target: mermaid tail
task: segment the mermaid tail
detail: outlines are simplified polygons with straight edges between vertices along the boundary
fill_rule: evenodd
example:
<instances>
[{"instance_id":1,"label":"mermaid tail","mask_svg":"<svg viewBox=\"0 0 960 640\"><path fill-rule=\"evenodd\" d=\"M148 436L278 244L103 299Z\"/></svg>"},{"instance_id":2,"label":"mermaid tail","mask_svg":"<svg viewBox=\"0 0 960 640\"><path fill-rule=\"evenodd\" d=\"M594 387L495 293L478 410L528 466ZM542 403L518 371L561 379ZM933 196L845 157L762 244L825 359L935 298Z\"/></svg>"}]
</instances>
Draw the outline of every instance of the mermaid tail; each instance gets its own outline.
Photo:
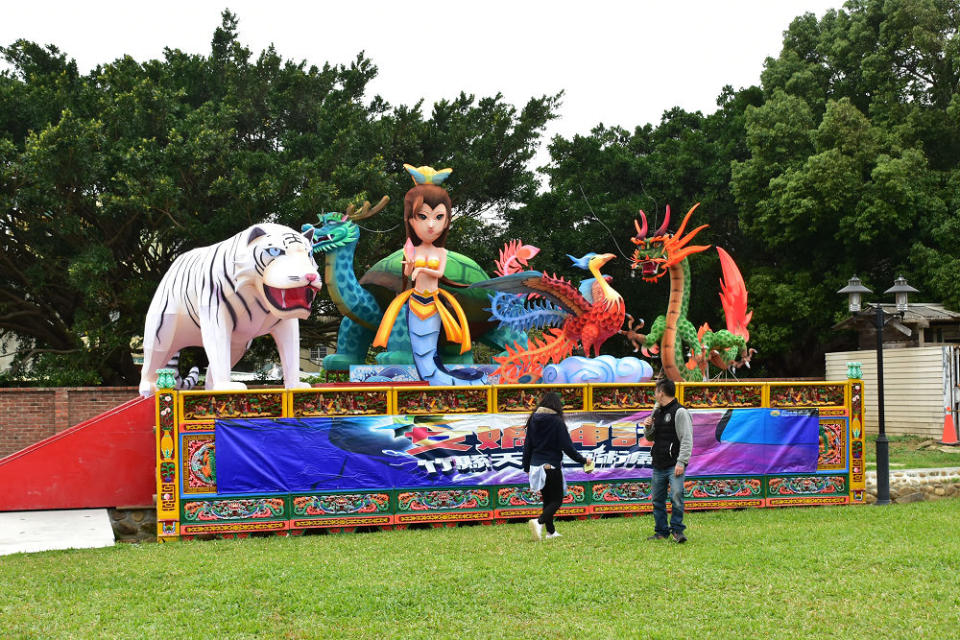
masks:
<instances>
[{"instance_id":1,"label":"mermaid tail","mask_svg":"<svg viewBox=\"0 0 960 640\"><path fill-rule=\"evenodd\" d=\"M414 361L419 377L431 385L485 385L485 376L483 372L477 369L469 368L454 370L448 370L442 362L437 351L437 347L442 323L440 315L435 313L424 320L407 308L407 320Z\"/></svg>"}]
</instances>

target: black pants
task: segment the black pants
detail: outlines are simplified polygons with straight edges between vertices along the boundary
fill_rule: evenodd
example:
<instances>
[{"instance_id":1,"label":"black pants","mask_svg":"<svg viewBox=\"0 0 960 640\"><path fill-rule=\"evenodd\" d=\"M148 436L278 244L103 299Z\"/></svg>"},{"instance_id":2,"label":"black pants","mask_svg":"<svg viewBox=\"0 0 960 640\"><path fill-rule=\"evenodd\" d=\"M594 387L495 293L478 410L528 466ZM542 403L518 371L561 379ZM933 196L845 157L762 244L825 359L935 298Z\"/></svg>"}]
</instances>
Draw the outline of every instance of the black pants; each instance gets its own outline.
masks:
<instances>
[{"instance_id":1,"label":"black pants","mask_svg":"<svg viewBox=\"0 0 960 640\"><path fill-rule=\"evenodd\" d=\"M537 521L545 526L547 533L555 533L554 520L554 515L561 506L563 498L563 481L562 470L559 468L553 468L545 471L545 484L541 492L543 504L543 510Z\"/></svg>"}]
</instances>

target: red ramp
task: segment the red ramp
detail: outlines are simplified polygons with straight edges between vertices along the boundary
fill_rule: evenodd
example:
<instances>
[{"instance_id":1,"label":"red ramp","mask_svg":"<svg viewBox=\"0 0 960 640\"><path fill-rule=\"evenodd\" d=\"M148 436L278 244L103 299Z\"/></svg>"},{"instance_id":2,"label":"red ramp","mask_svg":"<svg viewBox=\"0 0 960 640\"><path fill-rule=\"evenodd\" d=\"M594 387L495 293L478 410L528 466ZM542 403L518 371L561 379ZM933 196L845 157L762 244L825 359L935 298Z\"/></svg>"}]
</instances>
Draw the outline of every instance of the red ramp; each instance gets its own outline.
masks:
<instances>
[{"instance_id":1,"label":"red ramp","mask_svg":"<svg viewBox=\"0 0 960 640\"><path fill-rule=\"evenodd\" d=\"M156 492L155 413L155 398L136 398L102 414L43 440L0 460L0 511L69 509L151 505Z\"/></svg>"}]
</instances>

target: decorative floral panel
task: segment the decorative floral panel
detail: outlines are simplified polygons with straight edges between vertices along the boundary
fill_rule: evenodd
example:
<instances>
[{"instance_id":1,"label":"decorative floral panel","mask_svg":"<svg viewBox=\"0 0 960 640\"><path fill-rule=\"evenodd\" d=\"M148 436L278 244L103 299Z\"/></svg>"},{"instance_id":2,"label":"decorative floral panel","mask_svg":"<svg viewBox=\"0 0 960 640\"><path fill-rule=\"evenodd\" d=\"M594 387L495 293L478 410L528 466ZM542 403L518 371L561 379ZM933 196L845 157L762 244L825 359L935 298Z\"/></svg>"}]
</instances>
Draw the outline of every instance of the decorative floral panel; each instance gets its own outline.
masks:
<instances>
[{"instance_id":1,"label":"decorative floral panel","mask_svg":"<svg viewBox=\"0 0 960 640\"><path fill-rule=\"evenodd\" d=\"M183 521L197 522L276 518L284 516L284 498L261 498L185 501L183 507Z\"/></svg>"},{"instance_id":2,"label":"decorative floral panel","mask_svg":"<svg viewBox=\"0 0 960 640\"><path fill-rule=\"evenodd\" d=\"M490 492L486 489L459 489L401 491L398 495L398 510L405 511L443 510L452 509L478 509L488 507L490 502Z\"/></svg>"},{"instance_id":3,"label":"decorative floral panel","mask_svg":"<svg viewBox=\"0 0 960 640\"><path fill-rule=\"evenodd\" d=\"M187 494L206 493L216 493L216 463L214 435L183 435L182 475L184 482L183 493Z\"/></svg>"},{"instance_id":4,"label":"decorative floral panel","mask_svg":"<svg viewBox=\"0 0 960 640\"><path fill-rule=\"evenodd\" d=\"M449 414L462 413L485 413L488 409L488 391L486 387L465 387L453 389L426 389L422 388L406 390L400 387L397 392L397 413L409 415Z\"/></svg>"},{"instance_id":5,"label":"decorative floral panel","mask_svg":"<svg viewBox=\"0 0 960 640\"><path fill-rule=\"evenodd\" d=\"M584 387L550 387L545 385L534 388L497 388L497 412L531 412L543 395L548 392L553 391L559 393L563 402L563 411L581 411L585 410Z\"/></svg>"},{"instance_id":6,"label":"decorative floral panel","mask_svg":"<svg viewBox=\"0 0 960 640\"><path fill-rule=\"evenodd\" d=\"M292 394L293 402L293 417L308 417L350 415L371 415L386 414L388 410L388 390L368 391L350 389L338 390L296 393Z\"/></svg>"},{"instance_id":7,"label":"decorative floral panel","mask_svg":"<svg viewBox=\"0 0 960 640\"><path fill-rule=\"evenodd\" d=\"M159 428L157 435L157 466L159 479L158 486L157 511L159 520L176 518L178 503L176 468L176 457L177 453L175 441L176 433L174 398L172 393L165 391L160 391L157 395L157 415Z\"/></svg>"},{"instance_id":8,"label":"decorative floral panel","mask_svg":"<svg viewBox=\"0 0 960 640\"><path fill-rule=\"evenodd\" d=\"M861 411L862 399L862 386L858 383L851 384L851 411L852 415L859 415Z\"/></svg>"},{"instance_id":9,"label":"decorative floral panel","mask_svg":"<svg viewBox=\"0 0 960 640\"><path fill-rule=\"evenodd\" d=\"M770 478L768 482L768 492L769 496L822 495L838 495L847 493L845 476L799 476L795 477L784 477Z\"/></svg>"},{"instance_id":10,"label":"decorative floral panel","mask_svg":"<svg viewBox=\"0 0 960 640\"><path fill-rule=\"evenodd\" d=\"M652 408L654 401L654 385L626 385L624 386L612 386L592 387L593 410L615 410Z\"/></svg>"},{"instance_id":11,"label":"decorative floral panel","mask_svg":"<svg viewBox=\"0 0 960 640\"><path fill-rule=\"evenodd\" d=\"M757 385L718 385L702 386L683 386L683 405L689 408L731 408L762 407L762 387Z\"/></svg>"},{"instance_id":12,"label":"decorative floral panel","mask_svg":"<svg viewBox=\"0 0 960 640\"><path fill-rule=\"evenodd\" d=\"M175 472L176 466L174 462L170 461L165 461L160 464L160 476L163 483L173 483L175 476Z\"/></svg>"},{"instance_id":13,"label":"decorative floral panel","mask_svg":"<svg viewBox=\"0 0 960 640\"><path fill-rule=\"evenodd\" d=\"M518 507L542 504L541 492L530 491L529 487L520 486L516 487L501 487L498 491L498 504L501 506ZM582 485L568 484L567 491L562 504L579 503L583 503L586 496L586 488Z\"/></svg>"},{"instance_id":14,"label":"decorative floral panel","mask_svg":"<svg viewBox=\"0 0 960 640\"><path fill-rule=\"evenodd\" d=\"M282 392L266 393L204 394L183 396L183 420L189 421L200 420L207 420L213 418L231 418L282 417L283 407L283 396Z\"/></svg>"},{"instance_id":15,"label":"decorative floral panel","mask_svg":"<svg viewBox=\"0 0 960 640\"><path fill-rule=\"evenodd\" d=\"M330 494L306 496L297 496L292 499L293 516L320 516L350 514L369 514L389 511L389 493L352 493L350 494Z\"/></svg>"},{"instance_id":16,"label":"decorative floral panel","mask_svg":"<svg viewBox=\"0 0 960 640\"><path fill-rule=\"evenodd\" d=\"M790 385L786 386L776 385L770 385L770 407L805 407L840 406L844 404L844 385L837 385L825 384L821 385Z\"/></svg>"},{"instance_id":17,"label":"decorative floral panel","mask_svg":"<svg viewBox=\"0 0 960 640\"><path fill-rule=\"evenodd\" d=\"M846 447L846 422L841 420L821 420L819 440L820 445L817 470L825 470L844 469L846 465L845 455Z\"/></svg>"},{"instance_id":18,"label":"decorative floral panel","mask_svg":"<svg viewBox=\"0 0 960 640\"><path fill-rule=\"evenodd\" d=\"M625 481L627 482L603 483L595 483L592 487L592 500L595 502L614 502L645 501L651 499L651 483L648 481Z\"/></svg>"},{"instance_id":19,"label":"decorative floral panel","mask_svg":"<svg viewBox=\"0 0 960 640\"><path fill-rule=\"evenodd\" d=\"M209 421L201 422L191 422L181 423L180 428L180 433L185 433L190 432L194 433L199 432L213 432L215 429L215 423L214 419Z\"/></svg>"},{"instance_id":20,"label":"decorative floral panel","mask_svg":"<svg viewBox=\"0 0 960 640\"><path fill-rule=\"evenodd\" d=\"M762 480L758 478L715 478L713 479L693 479L685 482L685 497L692 499L698 499L756 497L763 498Z\"/></svg>"}]
</instances>

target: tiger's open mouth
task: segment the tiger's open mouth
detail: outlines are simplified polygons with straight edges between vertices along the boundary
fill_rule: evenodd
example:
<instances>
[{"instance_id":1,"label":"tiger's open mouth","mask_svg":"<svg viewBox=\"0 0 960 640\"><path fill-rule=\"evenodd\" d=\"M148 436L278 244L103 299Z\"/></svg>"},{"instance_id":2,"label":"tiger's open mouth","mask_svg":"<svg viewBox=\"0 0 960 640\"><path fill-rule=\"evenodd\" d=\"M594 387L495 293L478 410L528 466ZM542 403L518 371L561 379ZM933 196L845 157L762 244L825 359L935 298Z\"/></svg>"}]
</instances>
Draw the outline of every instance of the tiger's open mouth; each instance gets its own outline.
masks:
<instances>
[{"instance_id":1,"label":"tiger's open mouth","mask_svg":"<svg viewBox=\"0 0 960 640\"><path fill-rule=\"evenodd\" d=\"M272 287L264 284L264 291L267 299L271 305L280 310L285 311L296 309L303 309L309 311L313 300L316 294L316 290L311 286L284 289Z\"/></svg>"}]
</instances>

